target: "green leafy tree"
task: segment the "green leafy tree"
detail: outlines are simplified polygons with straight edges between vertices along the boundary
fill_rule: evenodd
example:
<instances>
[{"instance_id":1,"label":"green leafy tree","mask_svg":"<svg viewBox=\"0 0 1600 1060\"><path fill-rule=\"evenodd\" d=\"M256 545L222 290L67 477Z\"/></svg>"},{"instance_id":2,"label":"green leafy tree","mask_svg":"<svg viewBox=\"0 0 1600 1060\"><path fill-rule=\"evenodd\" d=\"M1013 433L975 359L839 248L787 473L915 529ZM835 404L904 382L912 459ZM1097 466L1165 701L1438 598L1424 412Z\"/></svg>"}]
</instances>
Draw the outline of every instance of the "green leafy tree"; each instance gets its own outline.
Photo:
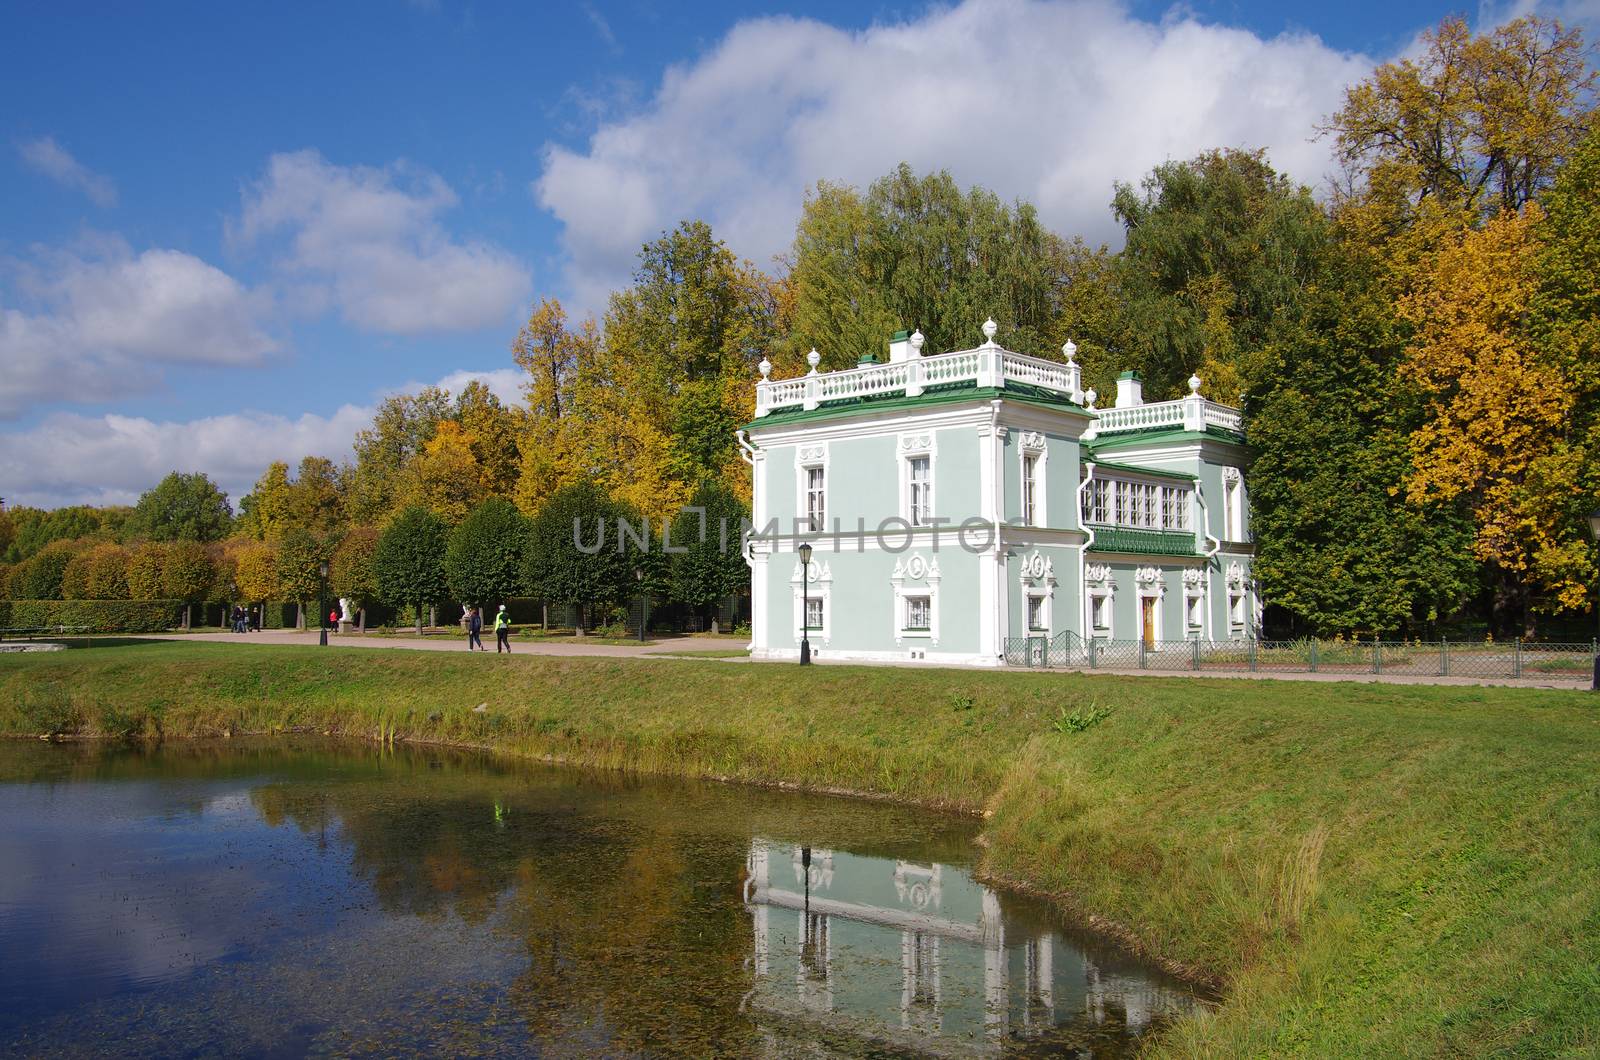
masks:
<instances>
[{"instance_id":1,"label":"green leafy tree","mask_svg":"<svg viewBox=\"0 0 1600 1060\"><path fill-rule=\"evenodd\" d=\"M7 561L14 563L27 559L53 541L86 539L103 540L120 540L122 529L133 509L124 506L100 508L79 505L47 510L25 507L13 507L6 514L14 530L14 535L4 554Z\"/></svg>"},{"instance_id":2,"label":"green leafy tree","mask_svg":"<svg viewBox=\"0 0 1600 1060\"><path fill-rule=\"evenodd\" d=\"M463 602L478 604L501 602L521 592L524 574L524 558L528 543L529 523L513 503L503 498L490 498L471 511L451 533L444 562L446 576L451 592Z\"/></svg>"},{"instance_id":3,"label":"green leafy tree","mask_svg":"<svg viewBox=\"0 0 1600 1060\"><path fill-rule=\"evenodd\" d=\"M799 357L814 345L823 356L825 367L849 367L863 354L883 355L894 331L915 328L925 334L927 353L969 348L983 342L980 326L990 316L1001 326L996 341L1026 354L1049 355L1055 351L1050 339L1056 309L1060 241L1040 224L1033 206L1022 201L1008 206L987 189L975 187L964 193L947 171L919 177L905 163L872 185L864 196L851 187L821 183L805 203L792 254L793 330L788 349L790 367L799 369Z\"/></svg>"},{"instance_id":4,"label":"green leafy tree","mask_svg":"<svg viewBox=\"0 0 1600 1060\"><path fill-rule=\"evenodd\" d=\"M1395 378L1404 340L1381 278L1382 264L1352 253L1308 293L1295 319L1283 323L1262 365L1245 410L1248 437L1256 455L1247 483L1258 553L1253 569L1263 598L1293 616L1298 630L1317 633L1415 631L1450 616L1474 590L1471 525L1451 506L1407 504L1403 486L1412 467L1407 442L1419 413L1419 397Z\"/></svg>"},{"instance_id":5,"label":"green leafy tree","mask_svg":"<svg viewBox=\"0 0 1600 1060\"><path fill-rule=\"evenodd\" d=\"M130 592L128 574L130 558L128 551L120 546L108 543L98 546L91 551L86 589L88 598L108 600L129 598Z\"/></svg>"},{"instance_id":6,"label":"green leafy tree","mask_svg":"<svg viewBox=\"0 0 1600 1060\"><path fill-rule=\"evenodd\" d=\"M262 605L281 596L277 570L277 552L273 546L263 543L255 543L240 549L235 556L235 582L241 596L247 604Z\"/></svg>"},{"instance_id":7,"label":"green leafy tree","mask_svg":"<svg viewBox=\"0 0 1600 1060\"><path fill-rule=\"evenodd\" d=\"M670 546L686 550L671 556L671 594L674 599L702 612L749 588L749 572L742 554L741 527L749 512L731 491L718 482L707 482L698 489L685 509L671 523Z\"/></svg>"},{"instance_id":8,"label":"green leafy tree","mask_svg":"<svg viewBox=\"0 0 1600 1060\"><path fill-rule=\"evenodd\" d=\"M91 559L90 550L85 548L71 556L63 571L61 586L61 599L72 600L89 599L88 583Z\"/></svg>"},{"instance_id":9,"label":"green leafy tree","mask_svg":"<svg viewBox=\"0 0 1600 1060\"><path fill-rule=\"evenodd\" d=\"M373 568L380 597L393 606L415 605L417 630L420 636L425 607L447 597L448 585L444 571L444 560L450 529L443 519L424 508L414 506L405 510L380 533L373 558Z\"/></svg>"},{"instance_id":10,"label":"green leafy tree","mask_svg":"<svg viewBox=\"0 0 1600 1060\"><path fill-rule=\"evenodd\" d=\"M232 525L232 511L225 494L203 473L181 473L175 471L166 476L158 485L141 496L129 523L128 532L134 536L154 541L216 541L226 536Z\"/></svg>"},{"instance_id":11,"label":"green leafy tree","mask_svg":"<svg viewBox=\"0 0 1600 1060\"><path fill-rule=\"evenodd\" d=\"M1210 151L1192 160L1157 165L1138 190L1119 184L1111 207L1127 231L1126 245L1118 260L1117 288L1126 301L1126 334L1133 338L1119 365L1090 365L1092 380L1104 394L1111 374L1133 367L1143 374L1149 398L1162 399L1180 396L1190 375L1199 374L1207 383L1207 395L1233 403L1251 386L1259 353L1266 346L1275 317L1292 312L1329 257L1330 225L1308 189L1273 171L1263 152Z\"/></svg>"},{"instance_id":12,"label":"green leafy tree","mask_svg":"<svg viewBox=\"0 0 1600 1060\"><path fill-rule=\"evenodd\" d=\"M13 578L13 590L19 599L53 600L62 599L63 581L68 565L80 550L71 542L55 541L46 546L19 567L17 574Z\"/></svg>"},{"instance_id":13,"label":"green leafy tree","mask_svg":"<svg viewBox=\"0 0 1600 1060\"><path fill-rule=\"evenodd\" d=\"M593 613L593 608L621 603L636 591L638 582L632 574L641 556L631 540L619 551L619 520L628 519L635 528L642 522L632 509L614 500L595 484L584 482L564 487L553 494L533 519L525 559L526 583L533 594L551 601L574 604Z\"/></svg>"},{"instance_id":14,"label":"green leafy tree","mask_svg":"<svg viewBox=\"0 0 1600 1060\"><path fill-rule=\"evenodd\" d=\"M412 395L398 395L385 399L380 405L372 426L358 433L355 444L357 461L352 475L348 506L350 518L361 524L377 524L393 512L401 498L409 466L433 437L439 423L450 417L451 409L448 393L431 385Z\"/></svg>"},{"instance_id":15,"label":"green leafy tree","mask_svg":"<svg viewBox=\"0 0 1600 1060\"><path fill-rule=\"evenodd\" d=\"M330 576L333 591L336 596L351 600L358 610L358 629L364 632L367 607L380 599L374 565L379 533L373 527L354 527L347 533L332 556Z\"/></svg>"},{"instance_id":16,"label":"green leafy tree","mask_svg":"<svg viewBox=\"0 0 1600 1060\"><path fill-rule=\"evenodd\" d=\"M163 598L164 590L162 585L166 546L159 543L150 543L139 547L132 553L127 570L129 597L136 600L154 600Z\"/></svg>"},{"instance_id":17,"label":"green leafy tree","mask_svg":"<svg viewBox=\"0 0 1600 1060\"><path fill-rule=\"evenodd\" d=\"M285 597L297 604L297 628L307 628L305 609L307 601L320 601L324 586L319 567L327 557L327 550L321 541L307 530L296 527L283 534L276 551L276 567L279 588Z\"/></svg>"},{"instance_id":18,"label":"green leafy tree","mask_svg":"<svg viewBox=\"0 0 1600 1060\"><path fill-rule=\"evenodd\" d=\"M165 551L162 567L161 584L166 598L184 601L185 607L183 613L183 628L190 629L193 605L208 599L217 578L216 565L204 545L196 541L186 540L173 543Z\"/></svg>"},{"instance_id":19,"label":"green leafy tree","mask_svg":"<svg viewBox=\"0 0 1600 1060\"><path fill-rule=\"evenodd\" d=\"M7 555L16 536L16 527L11 515L4 507L3 498L0 498L0 557Z\"/></svg>"}]
</instances>

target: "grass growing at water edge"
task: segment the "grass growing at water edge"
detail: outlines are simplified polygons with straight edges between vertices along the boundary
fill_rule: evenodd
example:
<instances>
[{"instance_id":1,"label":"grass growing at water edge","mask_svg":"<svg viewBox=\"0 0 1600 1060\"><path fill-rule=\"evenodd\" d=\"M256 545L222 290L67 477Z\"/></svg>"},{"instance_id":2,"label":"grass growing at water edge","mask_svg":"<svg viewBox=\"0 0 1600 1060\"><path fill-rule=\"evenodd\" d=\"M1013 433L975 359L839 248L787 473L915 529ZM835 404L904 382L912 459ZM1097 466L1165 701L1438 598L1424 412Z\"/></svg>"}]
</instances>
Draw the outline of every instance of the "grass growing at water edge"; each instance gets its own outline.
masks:
<instances>
[{"instance_id":1,"label":"grass growing at water edge","mask_svg":"<svg viewBox=\"0 0 1600 1060\"><path fill-rule=\"evenodd\" d=\"M514 658L189 643L19 656L0 660L0 732L183 735L312 729L386 740L439 740L646 770L843 788L985 813L985 867L1131 937L1147 953L1228 984L1226 1000L1214 1013L1181 1023L1154 1046L1168 1055L1593 1054L1600 1044L1600 716L1587 693L1516 689L1261 682L846 667L790 667L673 660Z\"/></svg>"}]
</instances>

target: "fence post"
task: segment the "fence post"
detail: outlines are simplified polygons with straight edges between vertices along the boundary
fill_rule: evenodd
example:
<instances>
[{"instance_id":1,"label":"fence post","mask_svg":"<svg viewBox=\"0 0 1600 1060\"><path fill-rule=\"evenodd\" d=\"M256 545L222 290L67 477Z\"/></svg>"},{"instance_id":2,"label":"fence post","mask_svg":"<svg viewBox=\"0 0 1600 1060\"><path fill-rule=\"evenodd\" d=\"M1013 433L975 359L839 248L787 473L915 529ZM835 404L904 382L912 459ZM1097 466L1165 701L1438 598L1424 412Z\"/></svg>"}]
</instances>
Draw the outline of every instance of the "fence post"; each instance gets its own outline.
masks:
<instances>
[{"instance_id":1,"label":"fence post","mask_svg":"<svg viewBox=\"0 0 1600 1060\"><path fill-rule=\"evenodd\" d=\"M1257 668L1257 639L1253 634L1249 640L1249 672L1256 672Z\"/></svg>"},{"instance_id":2,"label":"fence post","mask_svg":"<svg viewBox=\"0 0 1600 1060\"><path fill-rule=\"evenodd\" d=\"M1201 651L1199 638L1192 639L1193 661L1193 670L1198 672L1201 668Z\"/></svg>"},{"instance_id":3,"label":"fence post","mask_svg":"<svg viewBox=\"0 0 1600 1060\"><path fill-rule=\"evenodd\" d=\"M1310 652L1310 672L1315 674L1318 670L1318 652L1319 638L1312 637L1311 641Z\"/></svg>"},{"instance_id":4,"label":"fence post","mask_svg":"<svg viewBox=\"0 0 1600 1060\"><path fill-rule=\"evenodd\" d=\"M1514 643L1514 661L1513 678L1521 678L1522 674L1522 663L1521 656L1522 640L1519 636Z\"/></svg>"},{"instance_id":5,"label":"fence post","mask_svg":"<svg viewBox=\"0 0 1600 1060\"><path fill-rule=\"evenodd\" d=\"M1375 634L1374 641L1374 658L1373 671L1375 675L1381 675L1381 640L1379 636Z\"/></svg>"},{"instance_id":6,"label":"fence post","mask_svg":"<svg viewBox=\"0 0 1600 1060\"><path fill-rule=\"evenodd\" d=\"M1449 676L1449 671L1447 647L1447 642L1445 638L1441 636L1440 655L1440 676Z\"/></svg>"},{"instance_id":7,"label":"fence post","mask_svg":"<svg viewBox=\"0 0 1600 1060\"><path fill-rule=\"evenodd\" d=\"M1139 638L1139 668L1142 670L1146 668L1146 643L1142 634Z\"/></svg>"},{"instance_id":8,"label":"fence post","mask_svg":"<svg viewBox=\"0 0 1600 1060\"><path fill-rule=\"evenodd\" d=\"M1097 642L1091 635L1087 642L1089 668L1092 670L1096 668L1097 658L1096 646Z\"/></svg>"}]
</instances>

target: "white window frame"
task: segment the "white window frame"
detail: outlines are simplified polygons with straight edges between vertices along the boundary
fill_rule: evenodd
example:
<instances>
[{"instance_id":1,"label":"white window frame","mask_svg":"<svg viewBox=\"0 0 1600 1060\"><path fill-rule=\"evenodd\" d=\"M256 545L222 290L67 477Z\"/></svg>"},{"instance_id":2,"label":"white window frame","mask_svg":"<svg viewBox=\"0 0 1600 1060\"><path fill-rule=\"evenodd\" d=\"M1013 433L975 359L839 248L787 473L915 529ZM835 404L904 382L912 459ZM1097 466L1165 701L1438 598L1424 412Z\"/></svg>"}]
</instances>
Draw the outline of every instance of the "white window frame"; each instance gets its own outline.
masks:
<instances>
[{"instance_id":1,"label":"white window frame","mask_svg":"<svg viewBox=\"0 0 1600 1060\"><path fill-rule=\"evenodd\" d=\"M1227 467L1223 469L1223 508L1224 518L1223 539L1232 542L1244 542L1244 483L1242 475L1237 468Z\"/></svg>"},{"instance_id":2,"label":"white window frame","mask_svg":"<svg viewBox=\"0 0 1600 1060\"><path fill-rule=\"evenodd\" d=\"M1049 455L1047 439L1042 433L1024 432L1018 447L1018 462L1021 508L1020 515L1023 526L1045 527L1049 525L1049 514L1047 490L1047 472ZM1028 472L1030 459L1033 465L1033 473L1031 477Z\"/></svg>"},{"instance_id":3,"label":"white window frame","mask_svg":"<svg viewBox=\"0 0 1600 1060\"><path fill-rule=\"evenodd\" d=\"M891 631L896 645L907 639L924 640L937 647L940 635L940 584L942 575L936 555L931 558L919 551L897 559L891 578L892 598ZM914 597L926 597L928 601L929 623L927 629L915 629L908 626L909 610L908 600Z\"/></svg>"},{"instance_id":4,"label":"white window frame","mask_svg":"<svg viewBox=\"0 0 1600 1060\"><path fill-rule=\"evenodd\" d=\"M916 593L908 591L899 598L903 609L903 630L907 635L922 632L931 633L932 623L932 598L930 593ZM918 623L914 620L916 607L919 602L924 610L922 623Z\"/></svg>"},{"instance_id":5,"label":"white window frame","mask_svg":"<svg viewBox=\"0 0 1600 1060\"><path fill-rule=\"evenodd\" d=\"M1185 628L1187 633L1196 636L1203 636L1205 621L1205 595L1203 590L1186 589L1185 594Z\"/></svg>"},{"instance_id":6,"label":"white window frame","mask_svg":"<svg viewBox=\"0 0 1600 1060\"><path fill-rule=\"evenodd\" d=\"M810 568L812 576L808 590L802 583L802 565L797 558L790 578L792 597L791 628L796 648L806 636L815 648L819 640L825 645L831 641L831 619L833 611L831 604L831 564L814 554ZM803 625L804 613L803 608L807 597L821 601L823 622L820 629L804 630Z\"/></svg>"},{"instance_id":7,"label":"white window frame","mask_svg":"<svg viewBox=\"0 0 1600 1060\"><path fill-rule=\"evenodd\" d=\"M1228 619L1230 635L1242 636L1247 632L1248 610L1248 599L1246 590L1230 588L1228 592Z\"/></svg>"},{"instance_id":8,"label":"white window frame","mask_svg":"<svg viewBox=\"0 0 1600 1060\"><path fill-rule=\"evenodd\" d=\"M935 486L937 478L937 448L935 431L930 430L901 434L897 448L899 467L898 475L899 479L900 515L912 528L930 525L913 517L911 468L913 460L924 459L928 460L927 494L927 505L929 518L937 515L937 492Z\"/></svg>"},{"instance_id":9,"label":"white window frame","mask_svg":"<svg viewBox=\"0 0 1600 1060\"><path fill-rule=\"evenodd\" d=\"M802 600L802 606L805 611L803 628L808 632L814 631L820 633L825 628L827 613L827 601L825 597L819 594L804 594ZM813 624L810 611L813 607L816 612L816 620Z\"/></svg>"},{"instance_id":10,"label":"white window frame","mask_svg":"<svg viewBox=\"0 0 1600 1060\"><path fill-rule=\"evenodd\" d=\"M805 504L803 512L808 529L813 533L823 532L826 528L827 510L827 469L818 463L801 468L806 480L803 485ZM817 484L813 485L813 476L817 478ZM813 499L818 503L814 507L820 510L814 510Z\"/></svg>"},{"instance_id":11,"label":"white window frame","mask_svg":"<svg viewBox=\"0 0 1600 1060\"><path fill-rule=\"evenodd\" d=\"M803 528L812 527L808 505L809 487L809 471L816 468L822 470L823 492L823 513L824 527L809 532L822 532L826 530L826 521L832 513L831 497L829 496L831 479L830 446L826 443L811 443L795 446L795 520L797 525Z\"/></svg>"},{"instance_id":12,"label":"white window frame","mask_svg":"<svg viewBox=\"0 0 1600 1060\"><path fill-rule=\"evenodd\" d=\"M1024 597L1024 623L1028 633L1043 633L1047 634L1051 632L1050 602L1051 598L1049 594L1041 590L1027 591ZM1033 611L1036 604L1038 608L1039 624L1035 625L1033 619Z\"/></svg>"},{"instance_id":13,"label":"white window frame","mask_svg":"<svg viewBox=\"0 0 1600 1060\"><path fill-rule=\"evenodd\" d=\"M1019 595L1022 605L1020 624L1025 635L1053 632L1053 599L1058 584L1052 557L1036 549L1020 557L1019 584ZM1036 629L1030 624L1029 601L1035 597L1043 597L1043 605L1041 614L1044 624L1043 629Z\"/></svg>"},{"instance_id":14,"label":"white window frame","mask_svg":"<svg viewBox=\"0 0 1600 1060\"><path fill-rule=\"evenodd\" d=\"M1114 639L1115 620L1114 597L1114 590L1109 587L1103 588L1091 588L1086 595L1089 606L1089 637L1107 640ZM1096 625L1095 616L1097 606L1103 608L1105 620L1104 626Z\"/></svg>"},{"instance_id":15,"label":"white window frame","mask_svg":"<svg viewBox=\"0 0 1600 1060\"><path fill-rule=\"evenodd\" d=\"M1112 480L1096 477L1091 479L1084 493L1085 510L1083 514L1083 522L1094 525L1109 525L1112 517L1111 505L1112 501Z\"/></svg>"}]
</instances>

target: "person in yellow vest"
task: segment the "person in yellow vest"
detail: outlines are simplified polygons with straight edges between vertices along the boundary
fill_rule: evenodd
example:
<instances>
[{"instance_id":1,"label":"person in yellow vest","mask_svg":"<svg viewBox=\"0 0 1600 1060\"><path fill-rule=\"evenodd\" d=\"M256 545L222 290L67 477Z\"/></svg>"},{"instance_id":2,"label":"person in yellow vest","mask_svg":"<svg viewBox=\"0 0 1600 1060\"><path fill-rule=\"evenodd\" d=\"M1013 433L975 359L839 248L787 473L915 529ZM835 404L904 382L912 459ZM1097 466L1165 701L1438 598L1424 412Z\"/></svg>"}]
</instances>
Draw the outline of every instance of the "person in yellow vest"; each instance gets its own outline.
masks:
<instances>
[{"instance_id":1,"label":"person in yellow vest","mask_svg":"<svg viewBox=\"0 0 1600 1060\"><path fill-rule=\"evenodd\" d=\"M506 607L503 603L499 608L494 624L494 628L497 644L497 654L503 651L509 654L511 650L509 642L510 623Z\"/></svg>"}]
</instances>

